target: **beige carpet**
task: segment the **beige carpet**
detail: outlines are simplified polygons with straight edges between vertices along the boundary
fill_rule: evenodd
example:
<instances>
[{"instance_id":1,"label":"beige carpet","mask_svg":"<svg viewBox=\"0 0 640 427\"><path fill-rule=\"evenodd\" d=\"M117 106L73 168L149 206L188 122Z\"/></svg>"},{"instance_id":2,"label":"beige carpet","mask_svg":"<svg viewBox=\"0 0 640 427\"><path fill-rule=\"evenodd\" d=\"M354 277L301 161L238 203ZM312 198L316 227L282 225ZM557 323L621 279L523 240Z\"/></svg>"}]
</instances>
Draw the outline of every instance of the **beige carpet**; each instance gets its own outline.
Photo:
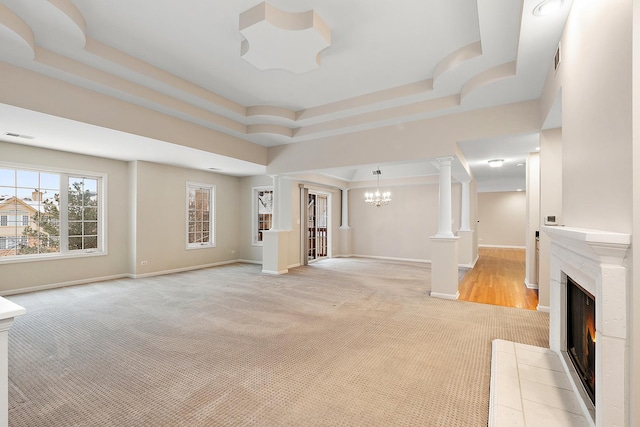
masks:
<instances>
[{"instance_id":1,"label":"beige carpet","mask_svg":"<svg viewBox=\"0 0 640 427\"><path fill-rule=\"evenodd\" d=\"M497 338L546 347L548 339L548 315L533 311L429 298L429 267L412 264L396 264L358 259L335 259L292 270L287 276L261 275L259 266L240 264L146 279L113 281L9 297L27 308L28 314L17 319L10 333L9 364L10 426L305 426L487 426L491 341Z\"/></svg>"}]
</instances>

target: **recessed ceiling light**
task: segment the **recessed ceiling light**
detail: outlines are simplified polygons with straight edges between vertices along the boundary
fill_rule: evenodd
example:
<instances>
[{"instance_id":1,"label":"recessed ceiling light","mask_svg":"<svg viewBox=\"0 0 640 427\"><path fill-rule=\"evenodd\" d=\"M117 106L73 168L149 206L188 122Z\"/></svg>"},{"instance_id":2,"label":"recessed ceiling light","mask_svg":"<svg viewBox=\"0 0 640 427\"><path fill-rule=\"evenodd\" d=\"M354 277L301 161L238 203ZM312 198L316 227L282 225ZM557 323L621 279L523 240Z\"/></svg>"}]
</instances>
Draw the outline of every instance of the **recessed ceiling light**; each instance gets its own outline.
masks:
<instances>
[{"instance_id":1,"label":"recessed ceiling light","mask_svg":"<svg viewBox=\"0 0 640 427\"><path fill-rule=\"evenodd\" d=\"M540 17L552 15L559 11L562 5L564 0L545 0L540 3L534 8L533 13L536 16L540 16Z\"/></svg>"},{"instance_id":2,"label":"recessed ceiling light","mask_svg":"<svg viewBox=\"0 0 640 427\"><path fill-rule=\"evenodd\" d=\"M520 192L525 191L523 189L519 188L515 191Z\"/></svg>"},{"instance_id":3,"label":"recessed ceiling light","mask_svg":"<svg viewBox=\"0 0 640 427\"><path fill-rule=\"evenodd\" d=\"M490 167L495 168L501 167L503 165L504 161L503 159L494 159L488 161Z\"/></svg>"},{"instance_id":4,"label":"recessed ceiling light","mask_svg":"<svg viewBox=\"0 0 640 427\"><path fill-rule=\"evenodd\" d=\"M524 163L519 163L515 165L519 167L526 166L526 164Z\"/></svg>"},{"instance_id":5,"label":"recessed ceiling light","mask_svg":"<svg viewBox=\"0 0 640 427\"><path fill-rule=\"evenodd\" d=\"M539 146L535 148L536 151L540 151L540 147Z\"/></svg>"}]
</instances>

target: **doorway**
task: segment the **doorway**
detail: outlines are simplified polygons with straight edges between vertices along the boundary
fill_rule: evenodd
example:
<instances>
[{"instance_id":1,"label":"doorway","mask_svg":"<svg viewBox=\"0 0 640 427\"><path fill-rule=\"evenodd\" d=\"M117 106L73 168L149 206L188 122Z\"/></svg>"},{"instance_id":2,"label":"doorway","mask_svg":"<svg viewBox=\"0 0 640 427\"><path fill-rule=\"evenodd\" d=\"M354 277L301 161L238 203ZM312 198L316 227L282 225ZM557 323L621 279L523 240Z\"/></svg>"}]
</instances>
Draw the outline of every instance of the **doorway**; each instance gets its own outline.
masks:
<instances>
[{"instance_id":1,"label":"doorway","mask_svg":"<svg viewBox=\"0 0 640 427\"><path fill-rule=\"evenodd\" d=\"M306 252L308 261L313 261L328 256L328 196L324 194L309 192L307 199L306 215L307 219L306 223L307 245Z\"/></svg>"}]
</instances>

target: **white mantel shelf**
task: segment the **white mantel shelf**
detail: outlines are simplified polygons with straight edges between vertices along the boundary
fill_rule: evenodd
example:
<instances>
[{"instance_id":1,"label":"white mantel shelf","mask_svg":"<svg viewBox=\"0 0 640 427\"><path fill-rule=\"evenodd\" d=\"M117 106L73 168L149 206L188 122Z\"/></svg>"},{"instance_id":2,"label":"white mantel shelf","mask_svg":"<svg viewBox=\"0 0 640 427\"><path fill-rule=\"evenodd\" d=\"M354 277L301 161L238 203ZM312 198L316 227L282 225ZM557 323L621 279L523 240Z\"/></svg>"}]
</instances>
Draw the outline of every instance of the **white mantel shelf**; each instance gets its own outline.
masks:
<instances>
[{"instance_id":1,"label":"white mantel shelf","mask_svg":"<svg viewBox=\"0 0 640 427\"><path fill-rule=\"evenodd\" d=\"M558 226L543 226L541 230L551 236L556 236L559 238L567 238L576 241L581 241L587 243L594 243L620 245L630 245L631 241L631 235L629 234L590 229L585 229L572 227Z\"/></svg>"}]
</instances>

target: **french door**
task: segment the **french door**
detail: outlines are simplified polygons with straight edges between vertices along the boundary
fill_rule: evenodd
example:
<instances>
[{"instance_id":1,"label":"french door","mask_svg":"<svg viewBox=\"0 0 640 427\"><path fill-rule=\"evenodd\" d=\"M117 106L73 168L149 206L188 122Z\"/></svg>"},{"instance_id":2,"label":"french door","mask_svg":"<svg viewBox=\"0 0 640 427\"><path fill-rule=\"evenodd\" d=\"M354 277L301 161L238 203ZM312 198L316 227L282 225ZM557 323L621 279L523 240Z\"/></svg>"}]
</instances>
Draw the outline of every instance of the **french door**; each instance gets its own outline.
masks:
<instances>
[{"instance_id":1,"label":"french door","mask_svg":"<svg viewBox=\"0 0 640 427\"><path fill-rule=\"evenodd\" d=\"M303 242L303 251L306 255L306 258L302 264L328 256L328 242L329 238L328 233L329 214L328 203L328 196L324 194L312 193L305 189L305 198L302 200L306 200L304 211Z\"/></svg>"}]
</instances>

